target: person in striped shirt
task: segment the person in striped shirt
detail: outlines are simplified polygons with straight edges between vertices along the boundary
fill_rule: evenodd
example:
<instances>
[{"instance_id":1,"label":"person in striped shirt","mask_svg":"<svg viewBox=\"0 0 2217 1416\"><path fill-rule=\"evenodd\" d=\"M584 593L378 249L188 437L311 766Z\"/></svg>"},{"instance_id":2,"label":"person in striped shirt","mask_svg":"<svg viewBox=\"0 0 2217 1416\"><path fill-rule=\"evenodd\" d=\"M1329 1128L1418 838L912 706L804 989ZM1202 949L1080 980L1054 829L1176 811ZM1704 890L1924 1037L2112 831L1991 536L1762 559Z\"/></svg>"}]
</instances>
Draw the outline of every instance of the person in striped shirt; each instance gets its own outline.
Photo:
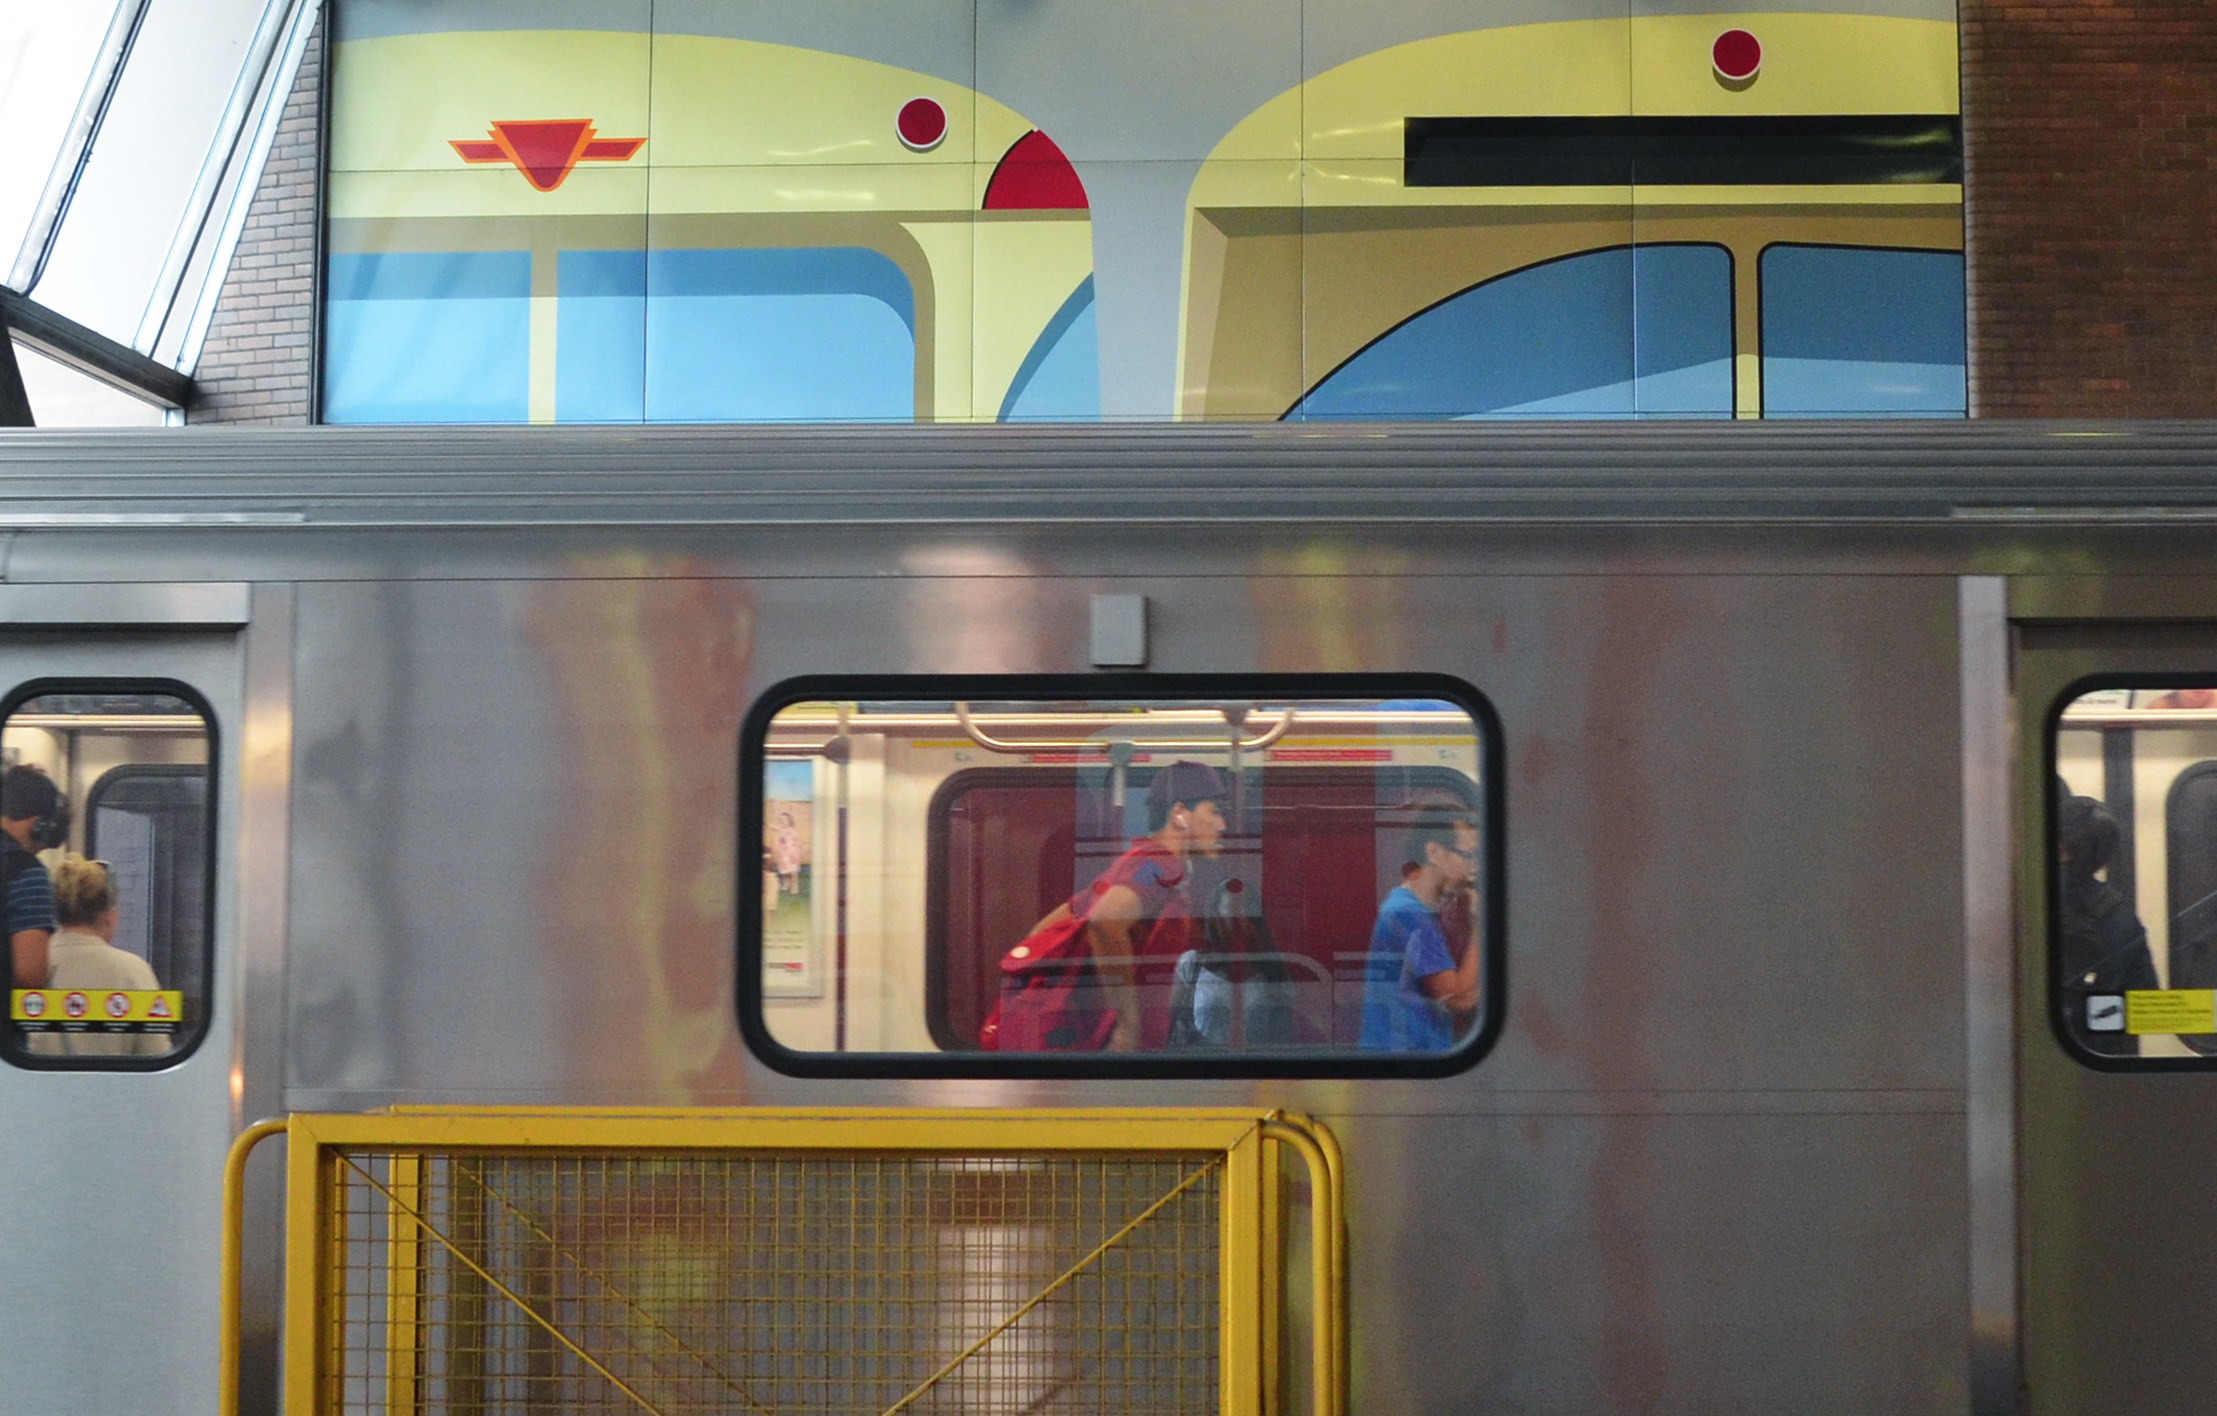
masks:
<instances>
[{"instance_id":1,"label":"person in striped shirt","mask_svg":"<svg viewBox=\"0 0 2217 1416\"><path fill-rule=\"evenodd\" d=\"M0 776L0 898L5 907L4 935L9 944L14 988L43 988L48 984L50 940L57 924L51 878L34 852L60 843L49 839L64 822L61 793L50 777L36 766L16 765Z\"/></svg>"}]
</instances>

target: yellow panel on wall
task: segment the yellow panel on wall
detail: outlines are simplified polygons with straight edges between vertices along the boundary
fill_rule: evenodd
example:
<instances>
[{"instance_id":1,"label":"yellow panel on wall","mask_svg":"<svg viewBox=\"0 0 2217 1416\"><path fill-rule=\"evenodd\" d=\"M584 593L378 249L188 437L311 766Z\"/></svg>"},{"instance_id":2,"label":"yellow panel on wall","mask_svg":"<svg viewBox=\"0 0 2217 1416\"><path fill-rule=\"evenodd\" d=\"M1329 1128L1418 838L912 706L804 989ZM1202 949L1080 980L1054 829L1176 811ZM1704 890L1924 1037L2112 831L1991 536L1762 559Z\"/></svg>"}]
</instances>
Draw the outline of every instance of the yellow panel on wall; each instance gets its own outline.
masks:
<instances>
[{"instance_id":1,"label":"yellow panel on wall","mask_svg":"<svg viewBox=\"0 0 2217 1416\"><path fill-rule=\"evenodd\" d=\"M652 128L656 167L915 163L954 166L972 162L977 100L968 88L936 77L852 57L781 45L711 37L666 34L655 37ZM920 96L941 104L948 122L944 138L929 151L913 152L900 141L895 120L903 105Z\"/></svg>"},{"instance_id":2,"label":"yellow panel on wall","mask_svg":"<svg viewBox=\"0 0 2217 1416\"><path fill-rule=\"evenodd\" d=\"M330 168L334 173L373 170L445 171L462 167L452 141L485 139L493 122L512 119L580 118L590 120L604 137L644 137L649 121L650 40L645 33L549 30L420 34L349 40L336 47L330 125Z\"/></svg>"}]
</instances>

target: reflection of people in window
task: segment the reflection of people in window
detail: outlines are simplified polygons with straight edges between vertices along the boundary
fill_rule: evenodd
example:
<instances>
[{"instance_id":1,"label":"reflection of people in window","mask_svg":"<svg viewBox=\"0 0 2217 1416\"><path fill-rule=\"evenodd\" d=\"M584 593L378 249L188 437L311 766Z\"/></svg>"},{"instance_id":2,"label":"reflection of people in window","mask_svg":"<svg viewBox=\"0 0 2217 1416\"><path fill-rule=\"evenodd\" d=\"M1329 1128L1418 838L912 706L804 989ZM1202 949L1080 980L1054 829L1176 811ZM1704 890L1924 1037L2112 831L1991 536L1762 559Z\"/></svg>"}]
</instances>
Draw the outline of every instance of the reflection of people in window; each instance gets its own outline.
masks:
<instances>
[{"instance_id":1,"label":"reflection of people in window","mask_svg":"<svg viewBox=\"0 0 2217 1416\"><path fill-rule=\"evenodd\" d=\"M800 894L801 845L794 818L790 811L780 811L779 823L774 836L773 853L774 867L784 893Z\"/></svg>"},{"instance_id":2,"label":"reflection of people in window","mask_svg":"<svg viewBox=\"0 0 2217 1416\"><path fill-rule=\"evenodd\" d=\"M118 895L112 871L105 863L66 853L53 873L55 910L61 928L52 937L49 988L81 990L153 990L159 988L155 973L144 959L112 945L118 919ZM159 1055L170 1050L170 1039L163 1034L47 1033L31 1038L32 1050L71 1056Z\"/></svg>"},{"instance_id":3,"label":"reflection of people in window","mask_svg":"<svg viewBox=\"0 0 2217 1416\"><path fill-rule=\"evenodd\" d=\"M1478 948L1467 942L1458 961L1442 926L1442 913L1462 913L1459 897L1475 891L1478 835L1472 819L1443 812L1422 814L1405 839L1404 861L1410 869L1402 882L1382 903L1373 933L1365 986L1361 1047L1372 1050L1411 1052L1442 1051L1452 1046L1459 1027L1475 1013L1478 1001Z\"/></svg>"},{"instance_id":4,"label":"reflection of people in window","mask_svg":"<svg viewBox=\"0 0 2217 1416\"><path fill-rule=\"evenodd\" d=\"M2217 688L2202 687L2173 689L2143 705L2145 708L2175 710L2205 710L2217 706Z\"/></svg>"},{"instance_id":5,"label":"reflection of people in window","mask_svg":"<svg viewBox=\"0 0 2217 1416\"><path fill-rule=\"evenodd\" d=\"M2113 1055L2136 1055L2137 1039L2120 1032L2087 1032L2085 1013L2088 996L2158 988L2146 934L2131 901L2099 876L2110 864L2120 844L2120 826L2106 806L2089 796L2069 795L2059 803L2057 833L2060 874L2059 963L2064 984L2064 1011L2075 1032L2090 1050Z\"/></svg>"},{"instance_id":6,"label":"reflection of people in window","mask_svg":"<svg viewBox=\"0 0 2217 1416\"><path fill-rule=\"evenodd\" d=\"M1248 1047L1280 1046L1297 1041L1296 992L1292 974L1273 947L1270 929L1241 877L1234 876L1216 887L1202 916L1202 946L1179 954L1171 983L1168 1043L1172 1046Z\"/></svg>"},{"instance_id":7,"label":"reflection of people in window","mask_svg":"<svg viewBox=\"0 0 2217 1416\"><path fill-rule=\"evenodd\" d=\"M0 780L0 901L4 901L6 919L4 936L9 942L14 988L45 987L49 970L49 941L55 925L53 890L49 876L33 852L61 844L56 836L64 820L61 794L54 782L39 768L26 764L10 768Z\"/></svg>"}]
</instances>

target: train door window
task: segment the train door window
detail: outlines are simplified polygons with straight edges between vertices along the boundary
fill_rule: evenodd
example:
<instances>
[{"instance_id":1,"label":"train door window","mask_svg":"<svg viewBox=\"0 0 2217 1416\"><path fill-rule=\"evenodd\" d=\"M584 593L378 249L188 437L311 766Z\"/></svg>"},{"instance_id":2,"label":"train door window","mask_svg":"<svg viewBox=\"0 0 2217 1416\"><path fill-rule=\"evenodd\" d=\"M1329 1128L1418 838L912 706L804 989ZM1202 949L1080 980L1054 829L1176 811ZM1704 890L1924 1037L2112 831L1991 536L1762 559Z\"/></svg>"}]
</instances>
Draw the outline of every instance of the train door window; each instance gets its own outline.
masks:
<instances>
[{"instance_id":1,"label":"train door window","mask_svg":"<svg viewBox=\"0 0 2217 1416\"><path fill-rule=\"evenodd\" d=\"M1498 276L1420 312L1378 338L1325 377L1286 416L1290 419L1357 418L1549 418L1732 417L1732 257L1721 245L1646 244L1585 252Z\"/></svg>"},{"instance_id":2,"label":"train door window","mask_svg":"<svg viewBox=\"0 0 2217 1416\"><path fill-rule=\"evenodd\" d=\"M322 414L331 423L524 422L529 414L531 257L528 251L486 252L335 254L329 260Z\"/></svg>"},{"instance_id":3,"label":"train door window","mask_svg":"<svg viewBox=\"0 0 2217 1416\"><path fill-rule=\"evenodd\" d=\"M1498 1033L1503 1009L1499 739L1490 710L1471 688L1450 680L1149 679L1116 696L1091 679L801 680L772 692L751 714L743 754L742 859L750 865L740 973L742 1024L753 1047L791 1072L971 1075L1435 1075L1469 1066Z\"/></svg>"},{"instance_id":4,"label":"train door window","mask_svg":"<svg viewBox=\"0 0 2217 1416\"><path fill-rule=\"evenodd\" d=\"M2217 1066L2217 681L2142 681L2081 684L2067 694L2051 729L2052 784L2049 827L2054 871L2050 892L2053 1016L2068 1048L2098 1066L2157 1068Z\"/></svg>"},{"instance_id":5,"label":"train door window","mask_svg":"<svg viewBox=\"0 0 2217 1416\"><path fill-rule=\"evenodd\" d=\"M141 1069L169 1065L191 1050L206 1028L212 952L213 719L198 697L176 683L124 684L56 681L31 686L10 698L0 725L0 898L11 978L9 1020L0 1045L10 1061L28 1067Z\"/></svg>"},{"instance_id":6,"label":"train door window","mask_svg":"<svg viewBox=\"0 0 2217 1416\"><path fill-rule=\"evenodd\" d=\"M1762 400L1765 417L1963 417L1967 411L1964 257L1960 252L1773 244L1759 258Z\"/></svg>"},{"instance_id":7,"label":"train door window","mask_svg":"<svg viewBox=\"0 0 2217 1416\"><path fill-rule=\"evenodd\" d=\"M916 410L915 298L908 278L889 256L862 247L654 250L647 257L644 337L645 417L654 421L911 420Z\"/></svg>"}]
</instances>

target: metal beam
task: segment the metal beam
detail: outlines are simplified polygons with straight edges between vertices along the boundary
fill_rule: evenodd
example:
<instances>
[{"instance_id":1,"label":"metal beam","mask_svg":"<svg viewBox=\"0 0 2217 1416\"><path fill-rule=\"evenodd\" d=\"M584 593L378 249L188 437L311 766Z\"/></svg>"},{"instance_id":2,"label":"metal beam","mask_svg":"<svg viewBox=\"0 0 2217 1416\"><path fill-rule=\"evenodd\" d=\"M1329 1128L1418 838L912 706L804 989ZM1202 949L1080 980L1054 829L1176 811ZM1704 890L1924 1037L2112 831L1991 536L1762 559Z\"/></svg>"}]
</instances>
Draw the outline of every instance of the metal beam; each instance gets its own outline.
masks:
<instances>
[{"instance_id":1,"label":"metal beam","mask_svg":"<svg viewBox=\"0 0 2217 1416\"><path fill-rule=\"evenodd\" d=\"M135 395L169 407L185 408L195 388L189 377L5 287L0 287L0 325L27 345L90 376Z\"/></svg>"},{"instance_id":2,"label":"metal beam","mask_svg":"<svg viewBox=\"0 0 2217 1416\"><path fill-rule=\"evenodd\" d=\"M35 422L14 352L12 339L7 338L5 328L0 326L0 427L34 427Z\"/></svg>"}]
</instances>

